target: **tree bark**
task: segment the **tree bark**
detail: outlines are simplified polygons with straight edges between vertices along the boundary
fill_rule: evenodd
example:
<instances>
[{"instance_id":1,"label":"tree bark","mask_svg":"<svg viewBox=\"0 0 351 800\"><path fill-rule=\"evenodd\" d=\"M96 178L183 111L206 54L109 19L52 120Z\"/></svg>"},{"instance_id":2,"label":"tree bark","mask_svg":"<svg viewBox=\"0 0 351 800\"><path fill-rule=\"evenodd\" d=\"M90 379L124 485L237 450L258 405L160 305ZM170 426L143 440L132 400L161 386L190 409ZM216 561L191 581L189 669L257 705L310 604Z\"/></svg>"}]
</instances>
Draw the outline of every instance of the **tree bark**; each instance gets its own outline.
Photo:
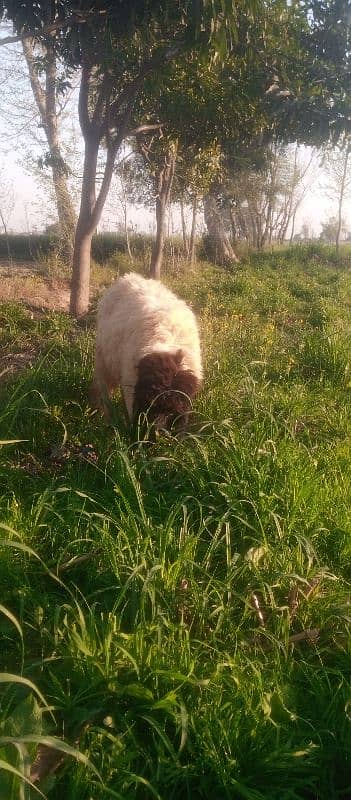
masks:
<instances>
[{"instance_id":1,"label":"tree bark","mask_svg":"<svg viewBox=\"0 0 351 800\"><path fill-rule=\"evenodd\" d=\"M89 304L91 242L101 216L112 178L116 152L124 138L132 107L128 106L121 124L118 137L111 142L107 131L107 152L104 172L98 196L96 196L96 180L97 164L100 142L102 135L100 117L104 105L108 106L109 98L106 85L102 84L97 98L94 112L91 121L89 115L89 92L92 69L86 66L82 71L78 108L81 128L85 143L85 150L80 210L76 230L73 257L73 265L70 302L70 313L77 318L88 312Z\"/></svg>"},{"instance_id":2,"label":"tree bark","mask_svg":"<svg viewBox=\"0 0 351 800\"><path fill-rule=\"evenodd\" d=\"M180 206L181 218L182 232L184 252L185 256L188 257L189 255L189 245L187 236L185 216L184 200L183 195L180 199Z\"/></svg>"},{"instance_id":3,"label":"tree bark","mask_svg":"<svg viewBox=\"0 0 351 800\"><path fill-rule=\"evenodd\" d=\"M239 261L233 249L223 221L221 211L218 207L217 203L217 199L214 193L208 193L204 198L204 217L208 232L211 252L216 264L227 267Z\"/></svg>"},{"instance_id":4,"label":"tree bark","mask_svg":"<svg viewBox=\"0 0 351 800\"><path fill-rule=\"evenodd\" d=\"M70 263L72 259L76 220L76 214L68 187L67 179L68 171L61 150L57 108L56 101L56 83L57 75L56 58L53 50L47 43L45 57L45 87L41 84L35 66L34 39L25 38L22 42L24 56L27 64L32 91L39 113L49 150L49 161L52 173L53 183L62 244L62 248L65 259Z\"/></svg>"},{"instance_id":5,"label":"tree bark","mask_svg":"<svg viewBox=\"0 0 351 800\"><path fill-rule=\"evenodd\" d=\"M156 238L153 246L150 273L151 277L158 280L160 279L164 248L165 234L166 203L162 197L156 197Z\"/></svg>"},{"instance_id":6,"label":"tree bark","mask_svg":"<svg viewBox=\"0 0 351 800\"><path fill-rule=\"evenodd\" d=\"M74 317L79 317L85 314L89 308L90 263L92 237L96 228L93 219L93 214L96 203L95 186L99 144L98 139L86 131L85 150L80 211L76 230L74 246L70 304L70 312Z\"/></svg>"},{"instance_id":7,"label":"tree bark","mask_svg":"<svg viewBox=\"0 0 351 800\"><path fill-rule=\"evenodd\" d=\"M0 219L3 225L6 242L8 257L10 263L12 263L12 258L10 244L8 233L7 226L4 215L3 214L1 208L0 209Z\"/></svg>"},{"instance_id":8,"label":"tree bark","mask_svg":"<svg viewBox=\"0 0 351 800\"><path fill-rule=\"evenodd\" d=\"M195 195L193 199L192 208L192 223L190 240L189 253L189 259L190 267L193 268L195 263L196 257L196 226L198 203L198 197Z\"/></svg>"},{"instance_id":9,"label":"tree bark","mask_svg":"<svg viewBox=\"0 0 351 800\"><path fill-rule=\"evenodd\" d=\"M131 118L136 98L142 87L146 76L166 62L172 60L182 48L180 41L161 51L158 51L141 66L139 74L124 87L116 98L111 103L112 89L110 72L106 71L101 81L95 87L96 98L92 113L90 111L91 103L90 88L95 76L92 66L88 62L82 66L78 106L79 120L85 144L85 153L83 174L81 204L77 226L73 259L73 270L70 303L70 313L78 317L85 314L89 307L89 288L91 241L101 216L111 183L116 154L127 135L132 133L137 134L138 129L132 129ZM105 140L107 151L104 172L98 195L96 197L96 171L99 148L102 140ZM175 159L171 171L171 178L167 200L168 201L174 173Z\"/></svg>"},{"instance_id":10,"label":"tree bark","mask_svg":"<svg viewBox=\"0 0 351 800\"><path fill-rule=\"evenodd\" d=\"M128 224L128 206L126 189L124 177L123 167L120 176L120 182L122 193L122 201L121 201L123 216L125 237L126 241L127 252L131 262L133 263L133 258L130 244L130 240Z\"/></svg>"},{"instance_id":11,"label":"tree bark","mask_svg":"<svg viewBox=\"0 0 351 800\"><path fill-rule=\"evenodd\" d=\"M157 182L156 205L156 239L153 247L150 270L150 276L155 279L160 279L164 251L165 231L166 210L169 203L173 181L177 154L174 144L165 156L164 162L156 178Z\"/></svg>"},{"instance_id":12,"label":"tree bark","mask_svg":"<svg viewBox=\"0 0 351 800\"><path fill-rule=\"evenodd\" d=\"M80 225L78 222L76 233L73 260L73 265L71 287L70 313L77 318L81 317L87 312L89 305L90 275L90 265L91 253L92 233L88 230L88 226Z\"/></svg>"},{"instance_id":13,"label":"tree bark","mask_svg":"<svg viewBox=\"0 0 351 800\"><path fill-rule=\"evenodd\" d=\"M343 168L340 190L338 205L338 225L336 235L336 251L337 255L339 254L340 240L341 231L342 227L342 209L344 198L346 182L349 156L351 149L351 145L347 145L345 152L345 158Z\"/></svg>"}]
</instances>

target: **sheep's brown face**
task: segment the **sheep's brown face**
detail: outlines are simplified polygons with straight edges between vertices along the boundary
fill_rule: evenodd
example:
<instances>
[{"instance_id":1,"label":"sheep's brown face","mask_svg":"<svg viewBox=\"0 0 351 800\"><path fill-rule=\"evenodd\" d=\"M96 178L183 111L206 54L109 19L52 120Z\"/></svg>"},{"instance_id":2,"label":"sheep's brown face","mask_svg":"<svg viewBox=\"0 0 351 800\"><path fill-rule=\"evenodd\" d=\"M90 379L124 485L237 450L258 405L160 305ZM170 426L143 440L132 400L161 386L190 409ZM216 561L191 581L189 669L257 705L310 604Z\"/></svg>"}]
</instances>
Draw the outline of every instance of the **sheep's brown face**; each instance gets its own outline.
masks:
<instances>
[{"instance_id":1,"label":"sheep's brown face","mask_svg":"<svg viewBox=\"0 0 351 800\"><path fill-rule=\"evenodd\" d=\"M137 418L142 413L146 414L149 421L157 431L164 429L179 432L187 426L192 399L200 388L199 382L195 375L189 370L181 370L180 366L182 358L182 353L180 349L175 355L164 353L154 353L146 356L139 362L137 382L135 387L134 402L134 417Z\"/></svg>"}]
</instances>

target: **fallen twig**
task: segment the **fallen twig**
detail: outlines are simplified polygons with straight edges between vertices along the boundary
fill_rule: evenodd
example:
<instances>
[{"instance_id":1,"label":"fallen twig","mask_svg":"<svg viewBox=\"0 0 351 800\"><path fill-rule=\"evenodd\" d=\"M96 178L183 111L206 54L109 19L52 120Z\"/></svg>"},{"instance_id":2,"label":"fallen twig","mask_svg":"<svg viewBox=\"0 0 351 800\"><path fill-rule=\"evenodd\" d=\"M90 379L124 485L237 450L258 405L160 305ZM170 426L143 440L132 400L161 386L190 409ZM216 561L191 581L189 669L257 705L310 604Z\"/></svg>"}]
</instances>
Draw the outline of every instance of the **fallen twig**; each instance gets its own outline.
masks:
<instances>
[{"instance_id":1,"label":"fallen twig","mask_svg":"<svg viewBox=\"0 0 351 800\"><path fill-rule=\"evenodd\" d=\"M66 570L88 561L95 557L100 551L100 549L96 548L89 553L78 556L74 556L66 560L57 566L57 573L62 572Z\"/></svg>"},{"instance_id":2,"label":"fallen twig","mask_svg":"<svg viewBox=\"0 0 351 800\"><path fill-rule=\"evenodd\" d=\"M306 641L310 644L314 644L318 641L320 634L320 629L316 628L314 629L307 629L299 633L294 634L290 636L288 641L290 645L291 644L302 641Z\"/></svg>"},{"instance_id":3,"label":"fallen twig","mask_svg":"<svg viewBox=\"0 0 351 800\"><path fill-rule=\"evenodd\" d=\"M265 620L264 615L261 609L258 597L256 593L252 593L251 598L251 604L255 611L256 611L258 618L260 627L265 628Z\"/></svg>"}]
</instances>

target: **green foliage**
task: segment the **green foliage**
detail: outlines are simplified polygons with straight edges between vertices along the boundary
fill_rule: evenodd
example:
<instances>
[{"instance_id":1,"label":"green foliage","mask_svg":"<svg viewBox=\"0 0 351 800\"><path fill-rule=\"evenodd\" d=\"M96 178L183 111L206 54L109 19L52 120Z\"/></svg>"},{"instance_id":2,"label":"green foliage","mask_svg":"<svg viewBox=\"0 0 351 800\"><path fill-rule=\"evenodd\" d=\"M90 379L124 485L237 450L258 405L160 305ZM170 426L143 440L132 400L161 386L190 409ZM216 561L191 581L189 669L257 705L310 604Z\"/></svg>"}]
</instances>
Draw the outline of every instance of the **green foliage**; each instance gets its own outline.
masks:
<instances>
[{"instance_id":1,"label":"green foliage","mask_svg":"<svg viewBox=\"0 0 351 800\"><path fill-rule=\"evenodd\" d=\"M0 234L0 257L4 259L8 259L8 252L7 241L8 241L12 259L20 260L31 260L37 258L40 254L45 255L49 254L58 243L58 239L46 234L9 234L6 238L4 234Z\"/></svg>"},{"instance_id":2,"label":"green foliage","mask_svg":"<svg viewBox=\"0 0 351 800\"><path fill-rule=\"evenodd\" d=\"M12 259L19 261L33 261L38 260L44 263L56 254L59 246L59 239L53 234L33 234L29 235L19 234L12 234L8 237ZM92 248L92 259L100 264L114 257L118 258L122 254L128 254L125 235L105 232L93 237ZM132 251L136 258L148 261L153 241L153 236L146 234L135 234L131 233L129 238ZM183 246L179 237L174 237L165 244L166 255L173 253L178 257L183 253ZM0 234L0 258L8 258L6 239Z\"/></svg>"},{"instance_id":3,"label":"green foliage","mask_svg":"<svg viewBox=\"0 0 351 800\"><path fill-rule=\"evenodd\" d=\"M94 798L243 798L253 800L345 800L350 794L350 554L350 312L351 282L348 262L331 263L328 251L319 245L256 255L230 274L204 264L190 277L169 274L166 281L199 313L205 359L205 383L195 407L191 431L182 438L135 441L125 422L121 400L116 398L114 427L110 428L87 405L87 390L92 370L94 321L77 323L58 313L32 318L15 304L2 308L1 352L9 355L29 340L40 344L40 356L32 369L15 373L0 391L0 440L10 442L0 450L0 580L4 612L0 614L3 668L17 683L1 683L1 759L27 776L40 741L61 740L61 748L79 743L80 756L69 758L39 786L50 800ZM8 775L7 797L20 798L19 777ZM88 758L101 778L79 758Z\"/></svg>"}]
</instances>

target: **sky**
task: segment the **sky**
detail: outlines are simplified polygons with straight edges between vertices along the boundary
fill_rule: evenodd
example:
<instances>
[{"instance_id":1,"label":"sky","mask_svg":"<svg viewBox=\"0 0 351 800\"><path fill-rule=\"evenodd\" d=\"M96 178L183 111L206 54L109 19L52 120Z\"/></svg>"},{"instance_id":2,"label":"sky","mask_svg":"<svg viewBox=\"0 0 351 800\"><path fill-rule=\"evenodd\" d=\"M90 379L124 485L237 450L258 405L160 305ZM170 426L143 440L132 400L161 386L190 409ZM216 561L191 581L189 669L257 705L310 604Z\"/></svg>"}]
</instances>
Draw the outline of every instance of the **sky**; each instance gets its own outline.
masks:
<instances>
[{"instance_id":1,"label":"sky","mask_svg":"<svg viewBox=\"0 0 351 800\"><path fill-rule=\"evenodd\" d=\"M43 134L39 126L20 45L0 47L0 206L9 230L16 232L41 231L56 218L52 195L51 182L35 175L31 166L43 152ZM297 215L295 231L299 232L303 224L307 223L310 233L318 236L321 229L321 222L335 213L336 209L323 188L323 177L317 169L310 176L310 186ZM77 92L73 89L64 112L67 147L76 153L73 163L78 165L74 185L78 203L80 177L79 172L83 146L77 119ZM115 186L109 197L99 226L100 230L115 230L122 222L122 210ZM128 207L129 224L137 231L153 232L155 227L154 216L151 209ZM169 226L175 233L180 231L180 212L174 207ZM351 226L351 199L345 203L343 216L350 230ZM0 36L9 33L9 29L0 24ZM301 149L301 160L308 159L308 150ZM204 224L200 215L198 224L199 232Z\"/></svg>"},{"instance_id":2,"label":"sky","mask_svg":"<svg viewBox=\"0 0 351 800\"><path fill-rule=\"evenodd\" d=\"M0 141L0 181L5 182L10 189L8 196L13 196L8 213L7 225L10 230L17 232L42 231L48 223L55 221L55 213L51 199L49 188L44 186L30 174L23 163L23 157L15 147L6 153L6 158L2 160L1 143ZM311 187L307 194L297 215L296 232L300 231L304 222L317 236L321 228L320 221L328 218L334 211L330 199L324 194L322 188L312 181ZM128 217L130 225L138 231L153 232L155 224L153 210L129 206ZM100 225L100 230L115 230L118 224L122 224L122 210L117 199L110 195L106 205ZM180 225L179 212L174 208L173 215L173 224L176 233L180 231ZM346 203L344 216L351 221L351 204ZM199 228L203 224L199 219Z\"/></svg>"}]
</instances>

